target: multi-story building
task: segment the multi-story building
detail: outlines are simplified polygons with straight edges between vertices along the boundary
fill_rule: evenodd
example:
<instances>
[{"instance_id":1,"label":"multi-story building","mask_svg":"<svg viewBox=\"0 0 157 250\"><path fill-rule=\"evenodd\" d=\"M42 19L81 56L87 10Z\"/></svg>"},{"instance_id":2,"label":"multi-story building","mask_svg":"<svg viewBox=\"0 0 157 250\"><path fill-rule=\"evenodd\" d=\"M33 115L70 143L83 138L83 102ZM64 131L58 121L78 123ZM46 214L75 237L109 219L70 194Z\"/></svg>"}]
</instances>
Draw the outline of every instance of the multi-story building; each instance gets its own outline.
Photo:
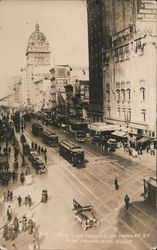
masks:
<instances>
[{"instance_id":1,"label":"multi-story building","mask_svg":"<svg viewBox=\"0 0 157 250\"><path fill-rule=\"evenodd\" d=\"M58 106L61 101L62 100L66 101L65 85L66 86L70 84L73 85L71 86L75 85L75 81L79 79L80 80L89 80L89 75L88 68L86 67L72 67L68 65L56 65L56 66L50 69L51 79L51 96L52 106L54 109Z\"/></svg>"},{"instance_id":2,"label":"multi-story building","mask_svg":"<svg viewBox=\"0 0 157 250\"><path fill-rule=\"evenodd\" d=\"M37 80L34 82L35 86L35 90L36 96L34 99L34 109L35 111L39 111L43 109L50 109L51 107L51 84L49 79L41 78L42 79Z\"/></svg>"},{"instance_id":3,"label":"multi-story building","mask_svg":"<svg viewBox=\"0 0 157 250\"><path fill-rule=\"evenodd\" d=\"M23 107L23 100L22 85L22 81L21 76L14 76L10 81L9 88L8 105L9 106L13 107L14 108L19 108Z\"/></svg>"},{"instance_id":4,"label":"multi-story building","mask_svg":"<svg viewBox=\"0 0 157 250\"><path fill-rule=\"evenodd\" d=\"M88 34L89 46L88 44L89 50L89 72L90 90L89 88L90 94L90 103L89 112L91 121L103 121L104 117L103 95L103 85L102 64L102 48L103 44L102 21L102 1L94 0L89 0L87 1L88 21Z\"/></svg>"},{"instance_id":5,"label":"multi-story building","mask_svg":"<svg viewBox=\"0 0 157 250\"><path fill-rule=\"evenodd\" d=\"M27 90L27 99L28 105L33 107L34 108L35 108L35 104L38 100L35 100L36 96L35 92L36 86L35 82L42 79L49 79L50 56L50 51L49 44L45 36L39 29L39 25L37 23L35 26L35 31L31 34L29 38L28 43L26 54L26 59L27 63L26 68ZM44 85L44 81L42 81L43 83Z\"/></svg>"},{"instance_id":6,"label":"multi-story building","mask_svg":"<svg viewBox=\"0 0 157 250\"><path fill-rule=\"evenodd\" d=\"M101 70L103 75L103 80L101 88L103 91L103 111L104 121L110 124L124 125L130 128L133 133L139 133L145 135L154 136L156 129L156 48L156 1L152 0L147 1L145 0L120 0L110 1L104 0L102 1L89 1L88 6L92 2L93 6L97 5L101 5L101 21L102 33L101 37L102 45L101 43L102 66ZM90 88L95 84L90 78ZM96 48L97 53L99 53L100 49ZM89 33L90 31L90 22L89 24ZM89 48L90 54L93 54Z\"/></svg>"}]
</instances>

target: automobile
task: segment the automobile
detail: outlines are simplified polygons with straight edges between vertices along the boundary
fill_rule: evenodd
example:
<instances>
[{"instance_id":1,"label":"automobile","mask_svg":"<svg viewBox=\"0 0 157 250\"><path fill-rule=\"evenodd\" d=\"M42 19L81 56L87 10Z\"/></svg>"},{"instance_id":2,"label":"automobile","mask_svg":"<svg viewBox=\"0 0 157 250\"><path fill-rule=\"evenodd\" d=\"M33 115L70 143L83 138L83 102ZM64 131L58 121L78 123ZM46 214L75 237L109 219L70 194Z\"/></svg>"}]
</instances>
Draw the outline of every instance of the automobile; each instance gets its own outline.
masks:
<instances>
[{"instance_id":1,"label":"automobile","mask_svg":"<svg viewBox=\"0 0 157 250\"><path fill-rule=\"evenodd\" d=\"M29 157L30 162L31 160L33 165L34 160L38 158L39 156L39 154L34 150L30 149L28 159Z\"/></svg>"},{"instance_id":2,"label":"automobile","mask_svg":"<svg viewBox=\"0 0 157 250\"><path fill-rule=\"evenodd\" d=\"M96 214L94 210L94 207L92 205L82 206L74 199L73 200L73 209L75 216L75 217L81 224L84 231L88 229L89 228L94 227L98 227L100 226L100 222L97 217L96 219Z\"/></svg>"},{"instance_id":3,"label":"automobile","mask_svg":"<svg viewBox=\"0 0 157 250\"><path fill-rule=\"evenodd\" d=\"M35 157L33 162L33 166L38 174L47 173L47 169L44 162L43 158L40 156L36 157Z\"/></svg>"},{"instance_id":4,"label":"automobile","mask_svg":"<svg viewBox=\"0 0 157 250\"><path fill-rule=\"evenodd\" d=\"M107 141L106 148L108 151L113 151L114 152L116 150L117 146L117 141L114 139L110 139Z\"/></svg>"}]
</instances>

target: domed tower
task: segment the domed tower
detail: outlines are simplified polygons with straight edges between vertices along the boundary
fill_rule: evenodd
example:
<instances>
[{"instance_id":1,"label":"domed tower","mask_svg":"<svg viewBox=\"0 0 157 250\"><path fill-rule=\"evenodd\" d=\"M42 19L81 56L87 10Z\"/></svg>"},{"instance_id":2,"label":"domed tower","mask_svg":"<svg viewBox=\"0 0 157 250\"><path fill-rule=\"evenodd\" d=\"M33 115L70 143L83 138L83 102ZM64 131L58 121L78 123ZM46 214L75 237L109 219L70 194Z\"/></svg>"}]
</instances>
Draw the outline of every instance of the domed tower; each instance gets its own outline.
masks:
<instances>
[{"instance_id":1,"label":"domed tower","mask_svg":"<svg viewBox=\"0 0 157 250\"><path fill-rule=\"evenodd\" d=\"M27 100L28 106L35 107L37 102L36 100L37 98L35 94L37 86L36 82L38 81L42 81L42 85L45 85L45 79L49 79L50 58L50 53L51 55L49 44L44 34L40 31L39 27L39 23L35 25L35 30L30 36L28 40L28 44L26 52L26 56L27 86ZM43 88L43 86L40 87Z\"/></svg>"},{"instance_id":2,"label":"domed tower","mask_svg":"<svg viewBox=\"0 0 157 250\"><path fill-rule=\"evenodd\" d=\"M29 38L28 43L26 54L27 62L27 66L31 65L40 66L49 66L50 64L50 51L49 44L45 36L41 31L40 33L39 24L36 24L35 27L35 31L31 34Z\"/></svg>"}]
</instances>

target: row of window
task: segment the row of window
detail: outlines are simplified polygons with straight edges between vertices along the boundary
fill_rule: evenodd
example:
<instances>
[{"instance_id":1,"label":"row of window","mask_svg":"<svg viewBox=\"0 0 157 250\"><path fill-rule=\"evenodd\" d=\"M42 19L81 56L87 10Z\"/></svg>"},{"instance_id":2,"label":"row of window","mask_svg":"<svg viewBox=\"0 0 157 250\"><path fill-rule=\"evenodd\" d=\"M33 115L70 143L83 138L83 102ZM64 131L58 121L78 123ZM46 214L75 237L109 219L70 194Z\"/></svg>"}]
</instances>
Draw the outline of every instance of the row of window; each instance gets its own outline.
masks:
<instances>
[{"instance_id":1,"label":"row of window","mask_svg":"<svg viewBox=\"0 0 157 250\"><path fill-rule=\"evenodd\" d=\"M130 122L131 121L131 117L132 113L131 109L127 109L127 110L124 108L120 109L119 107L117 110L118 117L123 119L127 122ZM143 118L143 121L146 121L146 109L141 109L141 114ZM108 106L106 110L107 112L107 117L110 117L111 108L109 107Z\"/></svg>"},{"instance_id":2,"label":"row of window","mask_svg":"<svg viewBox=\"0 0 157 250\"><path fill-rule=\"evenodd\" d=\"M117 87L116 90L116 99L119 103L120 100L125 101L131 101L131 89L128 87L126 90L125 87L122 82L121 85L121 90L120 87L120 83L117 83L116 86ZM141 101L145 101L146 99L146 89L143 87L141 87L140 90L141 97ZM106 99L109 103L110 99L110 85L108 84L106 84ZM129 86L131 85L126 85Z\"/></svg>"}]
</instances>

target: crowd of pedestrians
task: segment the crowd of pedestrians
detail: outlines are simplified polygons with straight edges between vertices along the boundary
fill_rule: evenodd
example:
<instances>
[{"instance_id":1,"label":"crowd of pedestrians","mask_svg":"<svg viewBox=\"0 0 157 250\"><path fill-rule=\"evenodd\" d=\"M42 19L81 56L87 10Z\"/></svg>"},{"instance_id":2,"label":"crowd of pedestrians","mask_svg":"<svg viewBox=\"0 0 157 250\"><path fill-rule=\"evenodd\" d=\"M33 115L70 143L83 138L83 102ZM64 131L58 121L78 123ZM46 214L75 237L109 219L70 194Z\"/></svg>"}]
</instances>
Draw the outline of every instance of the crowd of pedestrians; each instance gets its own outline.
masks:
<instances>
[{"instance_id":1,"label":"crowd of pedestrians","mask_svg":"<svg viewBox=\"0 0 157 250\"><path fill-rule=\"evenodd\" d=\"M25 215L21 218L23 219L19 219L16 217L5 224L4 228L3 229L3 236L5 240L5 241L9 240L13 241L21 232L26 232L26 230L29 234L33 234L33 230L35 229L35 221L34 223L32 219L28 219Z\"/></svg>"}]
</instances>

